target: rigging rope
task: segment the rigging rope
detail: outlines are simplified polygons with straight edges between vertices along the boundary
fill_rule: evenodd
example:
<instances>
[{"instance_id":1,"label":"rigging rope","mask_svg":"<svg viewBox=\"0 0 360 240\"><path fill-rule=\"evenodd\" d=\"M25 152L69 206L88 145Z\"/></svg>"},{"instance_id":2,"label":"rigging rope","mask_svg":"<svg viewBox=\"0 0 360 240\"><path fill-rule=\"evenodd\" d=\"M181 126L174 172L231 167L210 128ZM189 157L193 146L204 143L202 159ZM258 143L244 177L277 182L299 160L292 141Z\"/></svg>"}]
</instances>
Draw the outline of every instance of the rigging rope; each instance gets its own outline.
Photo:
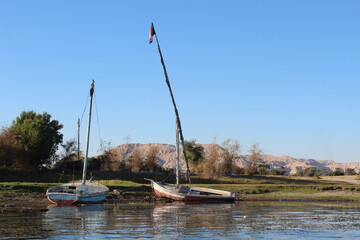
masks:
<instances>
[{"instance_id":1,"label":"rigging rope","mask_svg":"<svg viewBox=\"0 0 360 240\"><path fill-rule=\"evenodd\" d=\"M80 125L81 124L86 110L87 108L88 103L90 95L89 93L87 96L87 97L84 108L80 121Z\"/></svg>"},{"instance_id":2,"label":"rigging rope","mask_svg":"<svg viewBox=\"0 0 360 240\"><path fill-rule=\"evenodd\" d=\"M98 110L96 96L96 94L94 94L95 109L97 122L98 128L99 140L100 144L100 148L102 148L102 141L100 127L99 119Z\"/></svg>"},{"instance_id":3,"label":"rigging rope","mask_svg":"<svg viewBox=\"0 0 360 240\"><path fill-rule=\"evenodd\" d=\"M171 175L171 174L174 170L175 169L171 169L170 168L169 173L165 179L161 181L161 183L165 183L169 178Z\"/></svg>"}]
</instances>

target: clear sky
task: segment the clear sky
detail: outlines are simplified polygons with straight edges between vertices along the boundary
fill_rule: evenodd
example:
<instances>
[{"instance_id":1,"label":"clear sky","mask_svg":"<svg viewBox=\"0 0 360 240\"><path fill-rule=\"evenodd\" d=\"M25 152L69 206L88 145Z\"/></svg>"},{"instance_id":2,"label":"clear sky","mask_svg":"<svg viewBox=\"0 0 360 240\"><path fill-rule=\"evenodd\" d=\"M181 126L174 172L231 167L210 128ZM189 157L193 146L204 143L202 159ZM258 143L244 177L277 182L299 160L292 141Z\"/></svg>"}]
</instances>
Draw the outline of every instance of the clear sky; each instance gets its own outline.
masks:
<instances>
[{"instance_id":1,"label":"clear sky","mask_svg":"<svg viewBox=\"0 0 360 240\"><path fill-rule=\"evenodd\" d=\"M82 116L91 82L94 78L99 127L94 113L91 154L96 154L99 147L99 137L115 146L125 143L128 135L130 142L143 143L175 143L175 125L174 114L155 43L148 45L149 25L154 22L181 117L185 139L195 139L199 143L221 142L227 138L237 139L243 146L242 153L247 154L251 143L259 143L265 153L340 162L360 162L360 1L352 0L281 1L239 0L125 1L80 1L0 0L0 126L8 126L23 110L33 110L40 113L46 111L63 124L64 141L76 137L77 119ZM86 132L84 123L82 133Z\"/></svg>"}]
</instances>

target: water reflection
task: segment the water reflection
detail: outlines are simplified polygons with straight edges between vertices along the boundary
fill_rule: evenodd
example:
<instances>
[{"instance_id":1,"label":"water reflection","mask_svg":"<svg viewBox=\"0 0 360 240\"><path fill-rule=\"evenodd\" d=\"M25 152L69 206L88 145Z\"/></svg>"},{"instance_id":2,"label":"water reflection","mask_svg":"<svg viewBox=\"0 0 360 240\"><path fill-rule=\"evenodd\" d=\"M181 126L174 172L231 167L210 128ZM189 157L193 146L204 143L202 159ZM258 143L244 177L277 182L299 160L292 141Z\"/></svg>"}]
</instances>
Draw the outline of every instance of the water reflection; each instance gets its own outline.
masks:
<instances>
[{"instance_id":1,"label":"water reflection","mask_svg":"<svg viewBox=\"0 0 360 240\"><path fill-rule=\"evenodd\" d=\"M206 235L213 236L216 231L216 235L220 236L236 229L236 222L232 215L234 204L219 204L187 205L183 203L177 204L158 205L140 204L99 205L60 207L50 207L43 220L45 229L53 234L47 238L55 238L62 235L85 236L85 238L105 238L111 236L111 238L156 238L160 239L179 238L186 236L193 238L200 238Z\"/></svg>"},{"instance_id":2,"label":"water reflection","mask_svg":"<svg viewBox=\"0 0 360 240\"><path fill-rule=\"evenodd\" d=\"M102 227L103 223L102 219L106 219L106 208L102 205L94 205L72 206L59 206L53 205L48 207L48 210L45 214L43 221L44 228L48 231L52 231L54 236L55 235L66 232L75 233L87 234L97 230Z\"/></svg>"},{"instance_id":3,"label":"water reflection","mask_svg":"<svg viewBox=\"0 0 360 240\"><path fill-rule=\"evenodd\" d=\"M194 237L198 236L199 237L211 232L212 235L215 231L218 236L223 232L227 233L236 228L236 223L232 217L232 213L234 205L232 204L208 204L192 205L181 203L170 205L155 206L152 211L153 228L157 230L157 235L165 235L175 237L185 236L188 235Z\"/></svg>"},{"instance_id":4,"label":"water reflection","mask_svg":"<svg viewBox=\"0 0 360 240\"><path fill-rule=\"evenodd\" d=\"M267 231L278 232L288 232L303 233L310 232L333 231L347 231L352 230L359 231L360 210L358 206L351 206L335 204L295 203L266 203L264 204L247 204L247 207L241 209L237 208L233 215L237 219L243 215L246 217L246 221L242 221L243 224L238 223L236 224L241 225L249 231L259 232L259 233Z\"/></svg>"},{"instance_id":5,"label":"water reflection","mask_svg":"<svg viewBox=\"0 0 360 240\"><path fill-rule=\"evenodd\" d=\"M0 222L1 226L0 239L14 238L53 239L126 239L134 238L139 239L149 238L164 239L252 239L256 238L281 239L347 238L351 239L360 238L360 209L357 205L300 203L247 203L241 202L234 204L215 204L187 205L183 203L155 205L151 204L124 204L90 205L64 207L50 206L46 212L12 213L0 215Z\"/></svg>"},{"instance_id":6,"label":"water reflection","mask_svg":"<svg viewBox=\"0 0 360 240\"><path fill-rule=\"evenodd\" d=\"M0 239L12 239L16 238L19 239L30 236L40 236L44 235L44 229L42 228L43 224L42 223L42 219L43 213L39 211L31 212L18 212L0 213Z\"/></svg>"},{"instance_id":7,"label":"water reflection","mask_svg":"<svg viewBox=\"0 0 360 240\"><path fill-rule=\"evenodd\" d=\"M234 238L251 239L255 238L280 239L302 238L302 239L318 237L321 238L360 238L360 208L356 205L313 203L260 203L256 202L254 203L238 203L234 205L176 205L154 206L152 215L154 226L160 236L165 235L177 238L187 236L194 238L214 238L225 239Z\"/></svg>"}]
</instances>

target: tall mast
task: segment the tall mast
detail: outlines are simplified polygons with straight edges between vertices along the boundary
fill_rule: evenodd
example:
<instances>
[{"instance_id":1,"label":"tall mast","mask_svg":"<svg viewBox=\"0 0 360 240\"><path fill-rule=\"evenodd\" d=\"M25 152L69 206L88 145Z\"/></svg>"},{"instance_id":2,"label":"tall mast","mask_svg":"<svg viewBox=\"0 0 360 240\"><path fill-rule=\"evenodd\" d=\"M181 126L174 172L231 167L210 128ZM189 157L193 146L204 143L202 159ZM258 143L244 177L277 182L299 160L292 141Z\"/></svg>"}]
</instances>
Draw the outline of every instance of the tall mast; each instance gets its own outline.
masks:
<instances>
[{"instance_id":1,"label":"tall mast","mask_svg":"<svg viewBox=\"0 0 360 240\"><path fill-rule=\"evenodd\" d=\"M76 160L80 161L80 118L78 118L78 124L77 139L77 155L78 159Z\"/></svg>"},{"instance_id":2,"label":"tall mast","mask_svg":"<svg viewBox=\"0 0 360 240\"><path fill-rule=\"evenodd\" d=\"M88 159L89 142L90 134L91 119L92 109L92 102L94 90L94 80L92 80L92 82L90 90L90 105L89 110L88 125L87 134L86 149L84 163L83 170L82 183L85 184L86 178L87 165Z\"/></svg>"},{"instance_id":3,"label":"tall mast","mask_svg":"<svg viewBox=\"0 0 360 240\"><path fill-rule=\"evenodd\" d=\"M150 43L152 42L152 38L155 34L156 43L157 41L158 50L160 57L160 61L162 65L165 78L165 81L168 87L173 105L176 117L176 122L178 130L178 134L180 138L181 143L183 147L183 154L185 159L186 167L186 178L190 183L190 171L185 146L185 141L183 136L180 118L173 93L171 87L170 83L165 64L162 54L157 34L156 33L154 27L152 23L150 30L150 34L149 35L150 39Z\"/></svg>"},{"instance_id":4,"label":"tall mast","mask_svg":"<svg viewBox=\"0 0 360 240\"><path fill-rule=\"evenodd\" d=\"M178 188L180 181L180 155L179 138L179 132L178 121L176 121L176 185Z\"/></svg>"}]
</instances>

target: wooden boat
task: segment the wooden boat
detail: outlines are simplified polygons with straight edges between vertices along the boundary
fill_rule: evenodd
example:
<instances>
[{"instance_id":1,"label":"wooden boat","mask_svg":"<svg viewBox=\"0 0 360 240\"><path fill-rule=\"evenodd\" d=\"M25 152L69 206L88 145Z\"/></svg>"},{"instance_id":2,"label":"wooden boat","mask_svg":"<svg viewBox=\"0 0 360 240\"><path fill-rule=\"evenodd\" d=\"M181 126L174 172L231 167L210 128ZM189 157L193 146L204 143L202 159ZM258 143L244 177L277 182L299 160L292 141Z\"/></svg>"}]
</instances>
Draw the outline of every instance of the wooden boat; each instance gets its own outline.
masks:
<instances>
[{"instance_id":1,"label":"wooden boat","mask_svg":"<svg viewBox=\"0 0 360 240\"><path fill-rule=\"evenodd\" d=\"M56 186L52 188L48 189L47 194L49 201L55 203L59 205L81 204L96 203L101 203L105 198L109 190L106 186L95 182L87 181L86 180L85 184L82 182L72 183Z\"/></svg>"},{"instance_id":2,"label":"wooden boat","mask_svg":"<svg viewBox=\"0 0 360 240\"><path fill-rule=\"evenodd\" d=\"M150 179L145 179L151 181L152 188L156 196L170 199L178 201L186 201L209 202L235 201L235 194L232 192L217 190L208 188L198 187L194 187L184 186L179 184L181 175L180 164L180 152L179 141L181 140L183 153L186 165L186 180L190 181L190 171L186 153L185 146L184 138L182 132L181 124L179 115L169 80L164 61L161 51L160 46L153 24L152 23L150 30L149 38L149 42L151 43L155 34L156 40L160 57L160 60L162 64L165 77L165 81L168 87L172 101L175 113L176 119L176 167L175 165L176 173L176 184L169 184L157 182Z\"/></svg>"},{"instance_id":3,"label":"wooden boat","mask_svg":"<svg viewBox=\"0 0 360 240\"><path fill-rule=\"evenodd\" d=\"M166 198L178 201L193 202L224 202L228 201L231 202L235 200L235 194L232 192L225 191L207 188L201 187L196 187L188 186L173 184L162 183L154 181L155 180L147 179L151 181L153 192L159 197Z\"/></svg>"},{"instance_id":4,"label":"wooden boat","mask_svg":"<svg viewBox=\"0 0 360 240\"><path fill-rule=\"evenodd\" d=\"M51 188L47 190L46 195L50 202L60 205L80 204L99 203L103 201L110 190L105 186L101 184L94 182L93 183L91 179L86 181L87 166L88 160L89 140L90 134L91 116L92 108L92 99L94 91L94 80L91 85L90 94L90 104L88 126L87 136L86 151L85 157L83 165L83 174L81 182L65 184L56 186Z\"/></svg>"}]
</instances>

